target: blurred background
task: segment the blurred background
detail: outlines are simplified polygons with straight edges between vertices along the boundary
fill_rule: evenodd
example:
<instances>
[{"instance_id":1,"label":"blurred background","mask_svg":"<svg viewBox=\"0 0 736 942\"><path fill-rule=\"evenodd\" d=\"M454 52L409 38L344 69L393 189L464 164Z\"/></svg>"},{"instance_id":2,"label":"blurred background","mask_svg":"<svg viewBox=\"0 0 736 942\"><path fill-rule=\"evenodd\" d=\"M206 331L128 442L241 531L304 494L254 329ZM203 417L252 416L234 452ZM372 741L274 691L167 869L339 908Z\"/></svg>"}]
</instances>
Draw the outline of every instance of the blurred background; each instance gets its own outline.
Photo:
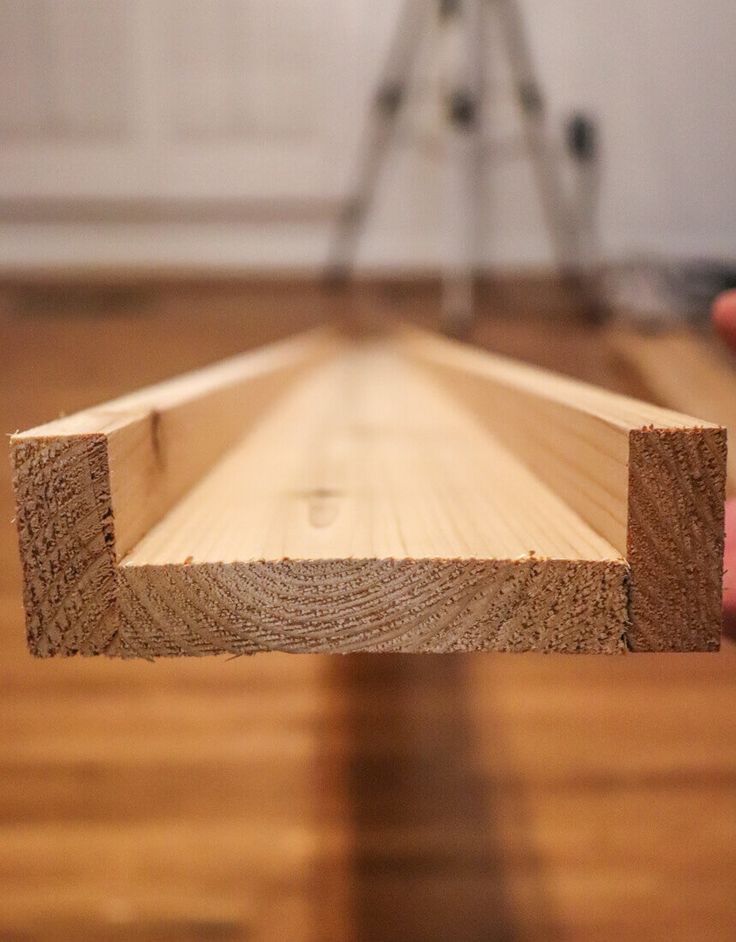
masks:
<instances>
[{"instance_id":1,"label":"blurred background","mask_svg":"<svg viewBox=\"0 0 736 942\"><path fill-rule=\"evenodd\" d=\"M2 0L0 58L0 260L5 270L66 267L222 271L313 271L324 264L332 220L348 188L389 42L396 28L399 0L358 0L264 3L259 0L150 0ZM522 0L521 5L554 138L572 113L587 113L599 127L601 172L600 230L603 258L608 263L644 256L733 260L736 197L728 172L736 160L733 39L736 17L730 0L710 0L707 9L690 0L621 0L613 5L599 0ZM438 269L447 245L440 224L442 161L408 143L389 158L358 262L367 271L432 273ZM546 269L552 262L528 160L492 160L483 187L484 224L476 261L485 269ZM489 89L484 119L490 139L505 140L519 129L497 1L491 0L483 65ZM416 66L414 127L435 131L431 84L441 66L439 31L428 26Z\"/></svg>"},{"instance_id":2,"label":"blurred background","mask_svg":"<svg viewBox=\"0 0 736 942\"><path fill-rule=\"evenodd\" d=\"M7 434L331 318L399 316L461 332L472 342L736 428L734 359L711 334L707 315L713 296L736 283L736 7L731 0L536 0L447 3L418 0L419 18L403 26L399 0L0 0L0 419ZM90 661L36 662L26 654L9 469L0 465L0 940L586 940L730 940L736 923L736 652L728 640L720 654L609 659L520 656L269 656L148 664ZM416 60L398 85L386 58L397 39L416 41Z\"/></svg>"}]
</instances>

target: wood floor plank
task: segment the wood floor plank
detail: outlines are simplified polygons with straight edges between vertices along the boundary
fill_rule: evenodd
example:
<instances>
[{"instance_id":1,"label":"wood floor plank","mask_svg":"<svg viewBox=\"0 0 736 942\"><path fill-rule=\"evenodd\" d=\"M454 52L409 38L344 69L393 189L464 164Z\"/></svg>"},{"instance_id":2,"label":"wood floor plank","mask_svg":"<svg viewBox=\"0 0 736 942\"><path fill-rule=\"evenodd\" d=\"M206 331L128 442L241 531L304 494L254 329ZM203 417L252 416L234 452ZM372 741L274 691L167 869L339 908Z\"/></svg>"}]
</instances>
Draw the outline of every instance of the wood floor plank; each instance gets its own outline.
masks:
<instances>
[{"instance_id":1,"label":"wood floor plank","mask_svg":"<svg viewBox=\"0 0 736 942\"><path fill-rule=\"evenodd\" d=\"M351 940L574 942L732 942L736 871L732 822L736 821L736 647L726 641L720 654L612 658L462 655L433 658L385 655L160 660L154 664L93 658L46 661L30 658L24 644L21 589L8 466L0 461L0 639L0 805L0 937L27 942L197 942L213 938L237 942L345 942ZM155 289L146 304L84 316L18 313L14 291L0 291L0 419L6 431L29 427L64 409L68 412L306 326L321 303L313 291L274 283L270 289L241 285L170 285ZM606 332L548 318L496 317L482 317L476 334L497 349L624 389ZM400 301L400 313L422 317L437 307L422 288ZM684 390L683 411L697 414L697 389ZM368 308L386 301L365 286L359 295ZM264 850L264 841L283 853L283 864Z\"/></svg>"}]
</instances>

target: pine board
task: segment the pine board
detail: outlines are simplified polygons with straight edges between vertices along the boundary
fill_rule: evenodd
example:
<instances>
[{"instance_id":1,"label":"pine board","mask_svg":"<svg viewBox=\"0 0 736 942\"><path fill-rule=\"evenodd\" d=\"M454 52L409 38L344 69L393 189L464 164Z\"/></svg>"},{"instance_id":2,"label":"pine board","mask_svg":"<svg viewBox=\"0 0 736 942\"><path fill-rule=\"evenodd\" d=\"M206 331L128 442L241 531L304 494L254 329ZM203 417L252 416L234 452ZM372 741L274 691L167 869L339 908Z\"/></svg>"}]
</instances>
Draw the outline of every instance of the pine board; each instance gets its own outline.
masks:
<instances>
[{"instance_id":1,"label":"pine board","mask_svg":"<svg viewBox=\"0 0 736 942\"><path fill-rule=\"evenodd\" d=\"M39 655L82 653L145 657L282 650L295 652L525 650L606 653L634 650L712 650L719 640L725 438L723 429L475 351L417 331L401 331L376 339L346 339L323 333L295 339L12 438L30 646Z\"/></svg>"}]
</instances>

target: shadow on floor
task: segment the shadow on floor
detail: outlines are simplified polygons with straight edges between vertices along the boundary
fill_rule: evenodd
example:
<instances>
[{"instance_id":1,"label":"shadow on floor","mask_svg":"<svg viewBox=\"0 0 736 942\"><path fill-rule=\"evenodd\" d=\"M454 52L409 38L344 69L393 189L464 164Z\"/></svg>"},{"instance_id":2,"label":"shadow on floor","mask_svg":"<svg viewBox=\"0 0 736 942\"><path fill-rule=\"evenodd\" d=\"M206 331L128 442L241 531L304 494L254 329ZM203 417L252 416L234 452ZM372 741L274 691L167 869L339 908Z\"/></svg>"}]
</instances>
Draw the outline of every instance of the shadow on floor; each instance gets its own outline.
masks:
<instances>
[{"instance_id":1,"label":"shadow on floor","mask_svg":"<svg viewBox=\"0 0 736 942\"><path fill-rule=\"evenodd\" d=\"M551 940L558 938L545 897L540 866L532 847L519 847L519 833L524 833L521 789L500 774L486 776L481 767L467 700L469 660L462 656L402 655L360 655L334 659L333 680L346 710L345 725L348 748L344 769L347 806L353 837L348 907L354 935L359 940L400 939L404 942L442 940L457 942L512 942L533 937ZM523 888L523 901L511 899L509 867ZM504 848L502 824L515 834L513 848ZM495 741L501 757L503 738L484 728L484 739Z\"/></svg>"}]
</instances>

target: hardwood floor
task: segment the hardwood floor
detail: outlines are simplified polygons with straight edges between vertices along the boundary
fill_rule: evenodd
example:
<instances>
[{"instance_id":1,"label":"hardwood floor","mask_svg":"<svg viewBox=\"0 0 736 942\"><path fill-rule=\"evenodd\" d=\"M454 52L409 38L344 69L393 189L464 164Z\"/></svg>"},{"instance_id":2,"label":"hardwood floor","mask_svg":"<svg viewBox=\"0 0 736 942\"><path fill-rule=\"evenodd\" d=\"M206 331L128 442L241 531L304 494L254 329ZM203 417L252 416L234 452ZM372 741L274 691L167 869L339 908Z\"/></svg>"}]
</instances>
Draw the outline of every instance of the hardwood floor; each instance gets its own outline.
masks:
<instances>
[{"instance_id":1,"label":"hardwood floor","mask_svg":"<svg viewBox=\"0 0 736 942\"><path fill-rule=\"evenodd\" d=\"M102 660L34 661L25 651L8 466L0 462L0 764L0 940L422 940L606 940L731 940L736 920L736 649L727 642L719 655L598 657L488 656L280 656L128 664ZM316 322L344 304L309 285L190 285L0 287L0 415L4 432L25 427ZM567 322L503 316L479 324L476 340L624 391L645 392L602 332ZM349 303L362 310L395 308L406 316L435 317L434 296L420 287L389 303L384 293L365 286Z\"/></svg>"}]
</instances>

